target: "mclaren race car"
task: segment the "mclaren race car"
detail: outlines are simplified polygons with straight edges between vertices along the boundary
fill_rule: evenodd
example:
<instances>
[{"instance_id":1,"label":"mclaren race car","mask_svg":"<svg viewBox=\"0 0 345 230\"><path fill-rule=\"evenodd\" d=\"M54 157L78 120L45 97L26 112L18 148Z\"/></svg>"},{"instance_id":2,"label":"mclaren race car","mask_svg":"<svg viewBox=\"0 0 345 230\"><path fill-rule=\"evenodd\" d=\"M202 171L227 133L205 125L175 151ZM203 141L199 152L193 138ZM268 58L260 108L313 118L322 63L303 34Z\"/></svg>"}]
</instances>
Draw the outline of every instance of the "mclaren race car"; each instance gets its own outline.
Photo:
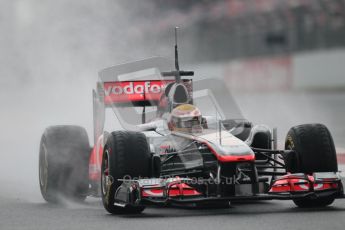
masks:
<instances>
[{"instance_id":1,"label":"mclaren race car","mask_svg":"<svg viewBox=\"0 0 345 230\"><path fill-rule=\"evenodd\" d=\"M84 128L76 126L49 126L42 135L39 156L39 180L41 192L47 202L57 202L63 197L80 201L90 195L101 197L106 210L111 213L140 213L148 205L183 205L190 206L215 205L226 206L232 201L255 200L270 200L274 199L291 200L299 207L320 207L330 205L336 198L344 198L343 187L338 171L335 147L329 130L323 124L306 124L292 127L286 137L284 150L278 150L276 129L271 129L264 125L255 125L243 118L236 104L222 81L214 78L194 78L194 72L179 70L176 45L175 48L175 68L170 60L157 57L104 69L99 74L99 80L93 94L94 136L94 146L90 148L88 136Z\"/></svg>"}]
</instances>

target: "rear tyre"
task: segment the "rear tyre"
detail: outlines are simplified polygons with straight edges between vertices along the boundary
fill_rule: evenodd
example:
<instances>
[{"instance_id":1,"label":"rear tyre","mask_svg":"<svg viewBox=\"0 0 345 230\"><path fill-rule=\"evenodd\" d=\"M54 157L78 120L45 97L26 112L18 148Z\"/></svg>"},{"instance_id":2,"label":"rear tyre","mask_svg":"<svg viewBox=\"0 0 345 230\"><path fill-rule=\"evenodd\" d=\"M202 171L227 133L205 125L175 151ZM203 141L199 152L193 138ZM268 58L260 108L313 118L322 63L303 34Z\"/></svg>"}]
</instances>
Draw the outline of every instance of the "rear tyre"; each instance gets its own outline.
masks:
<instances>
[{"instance_id":1,"label":"rear tyre","mask_svg":"<svg viewBox=\"0 0 345 230\"><path fill-rule=\"evenodd\" d=\"M126 205L125 207L115 206L115 194L117 189L121 186L122 182L117 179L130 178L149 177L151 170L150 166L151 158L151 154L149 150L149 146L145 135L137 132L121 131L116 131L111 133L108 138L104 150L102 160L102 168L101 166L102 175L101 179L102 197L103 205L108 212L114 214L133 214L140 213L144 210L145 206L132 206Z\"/></svg>"},{"instance_id":2,"label":"rear tyre","mask_svg":"<svg viewBox=\"0 0 345 230\"><path fill-rule=\"evenodd\" d=\"M77 126L54 126L46 129L41 138L39 156L39 183L42 196L48 202L56 203L61 201L61 198L65 198L77 201L82 201L87 197L89 183L88 182L88 165L90 149L89 142L86 130L84 128Z\"/></svg>"},{"instance_id":3,"label":"rear tyre","mask_svg":"<svg viewBox=\"0 0 345 230\"><path fill-rule=\"evenodd\" d=\"M291 150L295 150L296 154L295 156L289 157L286 160L287 171L293 173L301 173L310 174L316 172L338 172L336 153L334 143L331 135L327 127L321 124L306 124L293 127L288 132L285 143L285 149ZM296 205L301 208L316 207L324 207L333 203L335 197L322 197L314 199L310 198L297 199L293 200Z\"/></svg>"}]
</instances>

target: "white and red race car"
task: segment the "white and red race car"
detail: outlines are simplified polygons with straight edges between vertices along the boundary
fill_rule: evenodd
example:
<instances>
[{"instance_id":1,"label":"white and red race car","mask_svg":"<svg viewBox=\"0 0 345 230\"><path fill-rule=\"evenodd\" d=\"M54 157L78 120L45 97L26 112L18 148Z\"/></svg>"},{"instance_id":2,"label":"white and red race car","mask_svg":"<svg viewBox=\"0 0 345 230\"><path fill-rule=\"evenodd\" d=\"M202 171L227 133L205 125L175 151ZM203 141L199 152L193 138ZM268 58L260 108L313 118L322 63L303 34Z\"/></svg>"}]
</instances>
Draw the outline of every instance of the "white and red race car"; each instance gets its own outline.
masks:
<instances>
[{"instance_id":1,"label":"white and red race car","mask_svg":"<svg viewBox=\"0 0 345 230\"><path fill-rule=\"evenodd\" d=\"M191 79L194 73L190 71L181 71L176 60L175 70L171 71L171 62L163 58L152 58L105 69L100 72L96 90L93 91L94 131L94 146L90 149L88 136L84 128L73 126L58 126L48 127L42 136L39 157L39 177L41 192L47 202L58 202L61 196L82 201L88 195L101 196L105 209L111 213L140 213L149 205L166 205L170 204L197 205L205 204L228 205L230 201L246 200L290 199L299 207L316 207L329 205L337 198L344 198L343 187L338 173L336 153L331 134L325 126L320 124L308 124L292 127L288 133L285 142L285 150L276 150L276 132L263 125L254 125L241 117L241 113L221 80L213 79ZM188 130L174 130L169 127L169 118L173 109L182 104L197 106L202 114L202 119L191 123ZM113 112L122 128L118 131L106 130L107 116L109 110Z\"/></svg>"}]
</instances>

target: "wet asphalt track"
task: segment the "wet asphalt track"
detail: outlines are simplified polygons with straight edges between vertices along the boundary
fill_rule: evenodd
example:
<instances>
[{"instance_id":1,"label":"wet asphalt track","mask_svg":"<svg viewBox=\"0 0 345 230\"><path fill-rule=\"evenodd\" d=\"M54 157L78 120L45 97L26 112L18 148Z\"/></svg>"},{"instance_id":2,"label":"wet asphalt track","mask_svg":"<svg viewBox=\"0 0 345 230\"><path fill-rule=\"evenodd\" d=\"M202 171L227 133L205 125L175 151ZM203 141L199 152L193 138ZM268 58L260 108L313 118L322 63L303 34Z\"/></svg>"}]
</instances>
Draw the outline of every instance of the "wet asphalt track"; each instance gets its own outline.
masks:
<instances>
[{"instance_id":1,"label":"wet asphalt track","mask_svg":"<svg viewBox=\"0 0 345 230\"><path fill-rule=\"evenodd\" d=\"M142 215L126 216L113 216L106 213L98 199L90 198L83 204L73 204L69 203L63 206L57 206L45 203L41 198L38 186L37 171L37 158L39 139L44 127L51 124L68 124L75 120L80 125L86 126L90 133L92 117L88 115L80 119L79 113L91 114L91 104L81 104L81 97L73 100L66 96L62 96L56 99L53 107L47 107L53 99L41 100L39 104L19 102L21 106L16 106L11 103L1 111L1 122L3 133L0 140L2 148L0 174L0 230L15 229L48 229L52 230L65 229L196 229L295 229L339 229L345 230L345 200L337 200L331 207L314 210L303 210L296 208L291 201L271 201L242 204L235 204L228 209L195 210L176 208L147 208ZM333 135L337 146L344 148L345 144L345 92L326 92L320 93L311 92L307 93L282 93L250 95L241 95L238 99L242 111L245 116L256 123L265 123L271 126L279 126L280 143L284 138L285 134L290 126L307 122L318 122L325 123L330 129ZM34 101L42 95L30 91L26 94L30 101ZM79 111L75 111L75 105L79 101ZM81 93L87 94L90 88ZM68 99L69 103L65 104Z\"/></svg>"},{"instance_id":2,"label":"wet asphalt track","mask_svg":"<svg viewBox=\"0 0 345 230\"><path fill-rule=\"evenodd\" d=\"M21 229L44 230L48 229L52 230L69 229L187 229L191 230L210 229L230 229L234 230L255 229L275 230L280 229L301 229L305 230L326 229L344 229L345 223L345 201L339 200L335 202L333 206L321 209L307 210L303 210L296 208L292 202L286 201L271 201L243 204L235 204L227 209L201 209L161 208L147 208L142 215L118 216L107 214L98 200L92 199L88 199L85 204L81 205L77 204L69 204L65 207L52 205L44 203L31 203L18 200L11 200L0 198L0 229Z\"/></svg>"}]
</instances>

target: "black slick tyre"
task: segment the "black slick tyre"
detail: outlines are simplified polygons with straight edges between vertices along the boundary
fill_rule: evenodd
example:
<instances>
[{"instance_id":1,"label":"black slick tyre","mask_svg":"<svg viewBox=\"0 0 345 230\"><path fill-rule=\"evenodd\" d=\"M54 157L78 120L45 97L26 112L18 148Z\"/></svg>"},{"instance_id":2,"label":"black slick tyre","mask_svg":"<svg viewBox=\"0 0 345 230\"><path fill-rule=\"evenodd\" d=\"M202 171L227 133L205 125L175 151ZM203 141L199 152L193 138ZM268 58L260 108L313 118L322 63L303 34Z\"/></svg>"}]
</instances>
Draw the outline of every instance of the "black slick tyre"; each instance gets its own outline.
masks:
<instances>
[{"instance_id":1,"label":"black slick tyre","mask_svg":"<svg viewBox=\"0 0 345 230\"><path fill-rule=\"evenodd\" d=\"M102 172L101 187L102 200L104 207L109 213L116 214L135 214L140 213L144 210L144 206L133 206L127 205L123 207L115 205L115 194L117 189L121 186L122 182L117 179L130 178L142 178L149 177L151 170L150 166L151 158L151 154L149 150L149 146L145 135L139 132L121 131L116 131L111 133L107 139L103 154L101 172Z\"/></svg>"},{"instance_id":2,"label":"black slick tyre","mask_svg":"<svg viewBox=\"0 0 345 230\"><path fill-rule=\"evenodd\" d=\"M336 154L334 143L331 135L327 127L321 124L305 124L297 126L291 128L288 133L285 142L285 149L290 150L294 150L296 154L285 159L288 172L295 173L300 173L311 174L317 172L337 172L338 170ZM322 207L327 206L333 203L334 197L327 196L327 197L297 199L293 200L296 205L303 208L314 207Z\"/></svg>"},{"instance_id":3,"label":"black slick tyre","mask_svg":"<svg viewBox=\"0 0 345 230\"><path fill-rule=\"evenodd\" d=\"M85 129L78 126L53 126L46 129L41 138L39 154L39 183L42 196L46 201L55 203L61 201L61 198L65 198L76 201L82 201L87 197L89 183L88 180L88 165L90 150L88 137Z\"/></svg>"}]
</instances>

